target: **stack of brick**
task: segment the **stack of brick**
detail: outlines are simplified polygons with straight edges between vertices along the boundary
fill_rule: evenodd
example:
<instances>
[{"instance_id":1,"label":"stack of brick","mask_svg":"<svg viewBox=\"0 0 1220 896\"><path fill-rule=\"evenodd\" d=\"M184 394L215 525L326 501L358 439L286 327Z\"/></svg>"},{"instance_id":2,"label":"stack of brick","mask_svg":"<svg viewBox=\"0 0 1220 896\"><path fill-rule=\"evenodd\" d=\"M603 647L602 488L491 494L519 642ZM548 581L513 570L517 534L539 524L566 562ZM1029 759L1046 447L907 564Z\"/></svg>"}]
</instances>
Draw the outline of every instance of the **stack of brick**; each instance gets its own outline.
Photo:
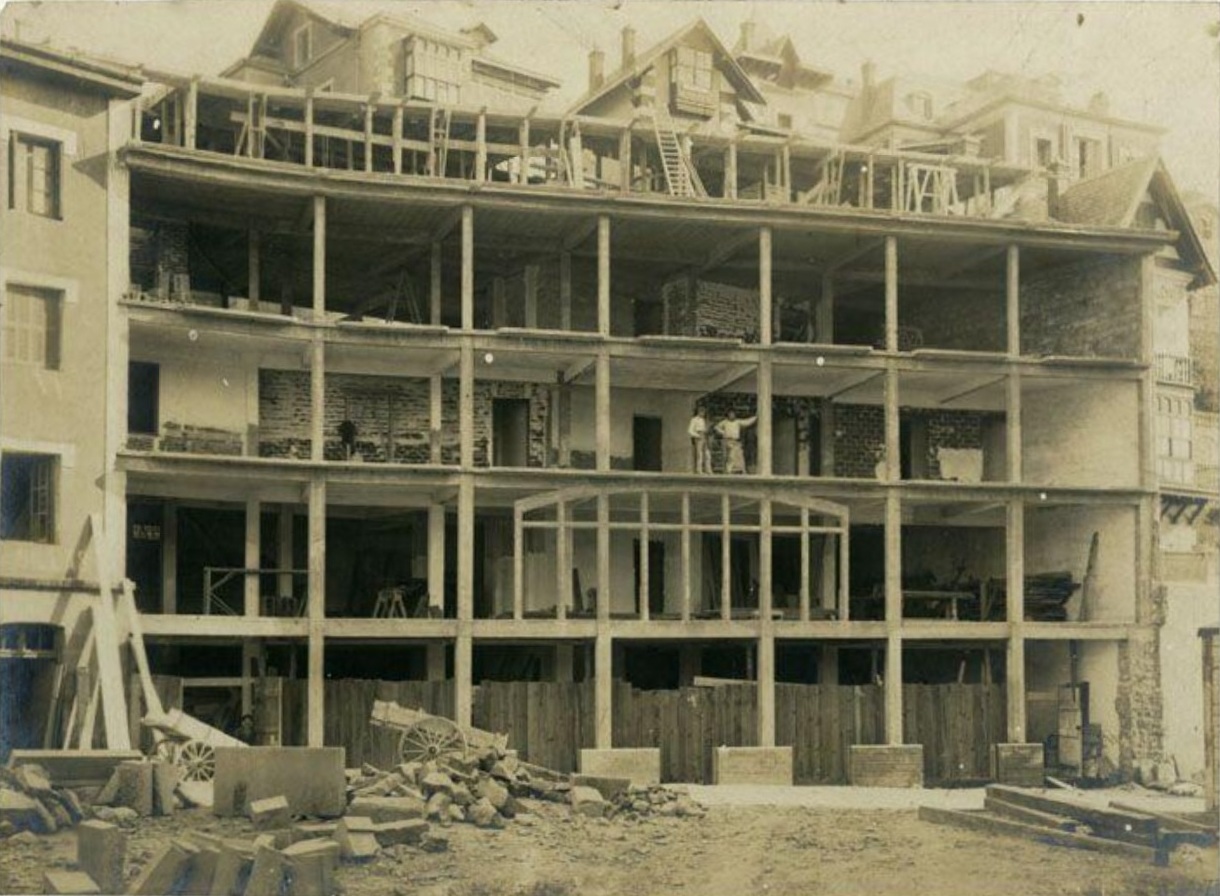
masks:
<instances>
[{"instance_id":1,"label":"stack of brick","mask_svg":"<svg viewBox=\"0 0 1220 896\"><path fill-rule=\"evenodd\" d=\"M69 789L55 786L46 771L38 765L26 764L12 769L0 767L0 838L26 832L37 834L49 834L76 824L88 815L88 810L75 792Z\"/></svg>"}]
</instances>

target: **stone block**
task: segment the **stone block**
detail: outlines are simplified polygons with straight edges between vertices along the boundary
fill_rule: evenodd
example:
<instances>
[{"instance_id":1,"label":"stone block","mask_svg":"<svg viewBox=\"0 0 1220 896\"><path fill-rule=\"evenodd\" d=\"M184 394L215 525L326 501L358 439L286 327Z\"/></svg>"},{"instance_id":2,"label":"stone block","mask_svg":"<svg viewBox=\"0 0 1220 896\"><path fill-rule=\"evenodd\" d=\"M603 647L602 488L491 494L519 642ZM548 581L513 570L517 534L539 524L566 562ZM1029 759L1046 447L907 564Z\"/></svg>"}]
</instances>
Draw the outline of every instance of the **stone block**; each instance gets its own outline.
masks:
<instances>
[{"instance_id":1,"label":"stone block","mask_svg":"<svg viewBox=\"0 0 1220 896\"><path fill-rule=\"evenodd\" d=\"M58 787L103 786L110 780L117 765L122 761L139 760L143 757L139 751L95 750L59 750L24 749L12 751L9 758L9 767L18 768L26 764L37 764L48 774L53 785Z\"/></svg>"},{"instance_id":2,"label":"stone block","mask_svg":"<svg viewBox=\"0 0 1220 896\"><path fill-rule=\"evenodd\" d=\"M854 786L911 788L923 786L923 745L851 745L849 757L849 783Z\"/></svg>"},{"instance_id":3,"label":"stone block","mask_svg":"<svg viewBox=\"0 0 1220 896\"><path fill-rule=\"evenodd\" d=\"M63 894L63 896L93 896L102 892L96 882L86 873L82 871L70 871L58 870L44 872L42 894ZM109 893L118 891L105 891Z\"/></svg>"},{"instance_id":4,"label":"stone block","mask_svg":"<svg viewBox=\"0 0 1220 896\"><path fill-rule=\"evenodd\" d=\"M632 785L630 779L626 778L595 776L581 773L573 775L571 781L573 786L591 787L595 789L607 800L613 800L628 791Z\"/></svg>"},{"instance_id":5,"label":"stone block","mask_svg":"<svg viewBox=\"0 0 1220 896\"><path fill-rule=\"evenodd\" d=\"M280 896L290 890L285 886L289 868L289 862L279 851L264 845L256 847L249 878L243 896Z\"/></svg>"},{"instance_id":6,"label":"stone block","mask_svg":"<svg viewBox=\"0 0 1220 896\"><path fill-rule=\"evenodd\" d=\"M179 778L179 769L174 764L161 760L155 760L150 763L152 776L154 805L153 812L157 815L172 815L175 808L175 792Z\"/></svg>"},{"instance_id":7,"label":"stone block","mask_svg":"<svg viewBox=\"0 0 1220 896\"><path fill-rule=\"evenodd\" d=\"M501 827L504 823L500 815L486 798L479 798L465 810L467 819L478 827L483 828Z\"/></svg>"},{"instance_id":8,"label":"stone block","mask_svg":"<svg viewBox=\"0 0 1220 896\"><path fill-rule=\"evenodd\" d=\"M120 893L125 887L125 866L128 834L114 825L100 820L90 820L81 823L76 827L77 841L77 866L93 878L103 893Z\"/></svg>"},{"instance_id":9,"label":"stone block","mask_svg":"<svg viewBox=\"0 0 1220 896\"><path fill-rule=\"evenodd\" d=\"M379 846L383 848L401 844L419 844L430 828L427 821L419 819L411 819L402 821L380 824L375 827L373 834Z\"/></svg>"},{"instance_id":10,"label":"stone block","mask_svg":"<svg viewBox=\"0 0 1220 896\"><path fill-rule=\"evenodd\" d=\"M24 791L34 795L41 796L51 792L52 788L50 777L44 768L40 765L31 763L17 767L13 772L13 776Z\"/></svg>"},{"instance_id":11,"label":"stone block","mask_svg":"<svg viewBox=\"0 0 1220 896\"><path fill-rule=\"evenodd\" d=\"M255 830L266 831L287 828L292 825L292 815L288 801L284 796L276 796L263 799L250 801L248 815Z\"/></svg>"},{"instance_id":12,"label":"stone block","mask_svg":"<svg viewBox=\"0 0 1220 896\"><path fill-rule=\"evenodd\" d=\"M179 890L185 883L192 859L197 849L181 841L174 840L168 844L152 858L129 888L129 892L135 896L162 896Z\"/></svg>"},{"instance_id":13,"label":"stone block","mask_svg":"<svg viewBox=\"0 0 1220 896\"><path fill-rule=\"evenodd\" d=\"M339 859L339 848L337 842L326 840L313 840L298 843L284 850L282 854L288 865L288 892L295 896L332 896L335 892L335 874Z\"/></svg>"},{"instance_id":14,"label":"stone block","mask_svg":"<svg viewBox=\"0 0 1220 896\"><path fill-rule=\"evenodd\" d=\"M182 890L182 896L209 896L213 880L218 866L221 849L217 846L200 846L197 852L193 855Z\"/></svg>"},{"instance_id":15,"label":"stone block","mask_svg":"<svg viewBox=\"0 0 1220 896\"><path fill-rule=\"evenodd\" d=\"M1029 787L1041 787L1044 783L1044 746L1039 743L1002 743L993 745L992 756L992 774L996 781L1001 784Z\"/></svg>"},{"instance_id":16,"label":"stone block","mask_svg":"<svg viewBox=\"0 0 1220 896\"><path fill-rule=\"evenodd\" d=\"M793 756L791 747L732 747L722 746L716 748L713 755L713 784L776 785L792 786L793 782Z\"/></svg>"},{"instance_id":17,"label":"stone block","mask_svg":"<svg viewBox=\"0 0 1220 896\"><path fill-rule=\"evenodd\" d=\"M223 817L244 814L248 802L275 796L285 796L293 813L323 817L340 817L346 809L344 748L270 747L220 747L215 750L215 774L213 782L213 813Z\"/></svg>"},{"instance_id":18,"label":"stone block","mask_svg":"<svg viewBox=\"0 0 1220 896\"><path fill-rule=\"evenodd\" d=\"M510 798L509 790L500 782L492 778L487 778L478 785L479 795L486 799L498 812L502 810Z\"/></svg>"},{"instance_id":19,"label":"stone block","mask_svg":"<svg viewBox=\"0 0 1220 896\"><path fill-rule=\"evenodd\" d=\"M452 796L454 783L449 775L440 771L431 771L418 782L426 797L439 791Z\"/></svg>"},{"instance_id":20,"label":"stone block","mask_svg":"<svg viewBox=\"0 0 1220 896\"><path fill-rule=\"evenodd\" d=\"M36 833L52 833L59 827L52 817L38 799L16 791L0 789L0 822L10 823L15 831L32 831Z\"/></svg>"},{"instance_id":21,"label":"stone block","mask_svg":"<svg viewBox=\"0 0 1220 896\"><path fill-rule=\"evenodd\" d=\"M337 822L310 822L308 823L299 823L293 826L292 830L294 843L308 840L332 838L337 828Z\"/></svg>"},{"instance_id":22,"label":"stone block","mask_svg":"<svg viewBox=\"0 0 1220 896\"><path fill-rule=\"evenodd\" d=\"M107 803L114 806L131 808L141 816L151 816L154 811L154 789L152 764L145 761L125 761L118 764L115 770L111 785L107 785L107 792L113 787L113 794Z\"/></svg>"},{"instance_id":23,"label":"stone block","mask_svg":"<svg viewBox=\"0 0 1220 896\"><path fill-rule=\"evenodd\" d=\"M418 818L424 818L426 814L426 803L421 799L411 796L401 797L362 797L354 799L348 809L349 814L370 817L374 822L381 823Z\"/></svg>"},{"instance_id":24,"label":"stone block","mask_svg":"<svg viewBox=\"0 0 1220 896\"><path fill-rule=\"evenodd\" d=\"M661 774L661 756L659 748L617 748L615 749L581 749L580 754L580 773L586 775L611 778L626 778L635 786L648 786L660 784Z\"/></svg>"},{"instance_id":25,"label":"stone block","mask_svg":"<svg viewBox=\"0 0 1220 896\"><path fill-rule=\"evenodd\" d=\"M597 818L605 817L611 807L598 790L592 787L582 786L572 786L570 793L571 810L573 814Z\"/></svg>"},{"instance_id":26,"label":"stone block","mask_svg":"<svg viewBox=\"0 0 1220 896\"><path fill-rule=\"evenodd\" d=\"M375 832L378 824L366 816L349 816L342 819L336 827L334 838L340 849L340 854L344 860L357 862L368 861L376 856L379 848Z\"/></svg>"},{"instance_id":27,"label":"stone block","mask_svg":"<svg viewBox=\"0 0 1220 896\"><path fill-rule=\"evenodd\" d=\"M242 896L252 867L253 851L247 844L227 841L221 845L208 896Z\"/></svg>"}]
</instances>

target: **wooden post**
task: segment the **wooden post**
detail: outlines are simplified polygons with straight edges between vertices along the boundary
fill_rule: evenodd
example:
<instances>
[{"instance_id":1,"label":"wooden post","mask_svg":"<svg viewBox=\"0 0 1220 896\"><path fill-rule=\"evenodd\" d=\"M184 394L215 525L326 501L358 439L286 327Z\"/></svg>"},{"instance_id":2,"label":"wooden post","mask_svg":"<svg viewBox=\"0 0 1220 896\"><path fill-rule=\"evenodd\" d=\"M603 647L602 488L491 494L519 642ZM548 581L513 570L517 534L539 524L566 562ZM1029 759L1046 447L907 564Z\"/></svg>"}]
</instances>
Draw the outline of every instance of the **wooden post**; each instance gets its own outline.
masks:
<instances>
[{"instance_id":1,"label":"wooden post","mask_svg":"<svg viewBox=\"0 0 1220 896\"><path fill-rule=\"evenodd\" d=\"M487 158L486 121L486 113L484 109L478 113L476 123L476 153L474 177L475 182L483 183L486 179Z\"/></svg>"},{"instance_id":2,"label":"wooden post","mask_svg":"<svg viewBox=\"0 0 1220 896\"><path fill-rule=\"evenodd\" d=\"M247 570L260 568L261 559L261 506L257 497L247 497L245 504L245 524L244 565ZM253 617L260 615L260 576L247 574L243 575L244 616Z\"/></svg>"},{"instance_id":3,"label":"wooden post","mask_svg":"<svg viewBox=\"0 0 1220 896\"><path fill-rule=\"evenodd\" d=\"M738 194L738 149L736 141L731 141L725 149L725 179L723 191L723 197L727 199L736 199Z\"/></svg>"},{"instance_id":4,"label":"wooden post","mask_svg":"<svg viewBox=\"0 0 1220 896\"><path fill-rule=\"evenodd\" d=\"M463 340L460 350L459 373L459 458L462 469L468 470L474 466L474 355L472 342L468 338Z\"/></svg>"},{"instance_id":5,"label":"wooden post","mask_svg":"<svg viewBox=\"0 0 1220 896\"><path fill-rule=\"evenodd\" d=\"M316 194L313 198L313 285L312 290L313 320L320 322L325 319L326 298L325 294L326 282L326 198Z\"/></svg>"},{"instance_id":6,"label":"wooden post","mask_svg":"<svg viewBox=\"0 0 1220 896\"><path fill-rule=\"evenodd\" d=\"M324 652L325 596L326 516L326 480L320 475L316 475L310 480L308 498L308 591L307 746L322 747L324 739Z\"/></svg>"},{"instance_id":7,"label":"wooden post","mask_svg":"<svg viewBox=\"0 0 1220 896\"><path fill-rule=\"evenodd\" d=\"M611 334L611 302L610 217L602 213L598 218L597 235L597 287L598 333L605 338Z\"/></svg>"},{"instance_id":8,"label":"wooden post","mask_svg":"<svg viewBox=\"0 0 1220 896\"><path fill-rule=\"evenodd\" d=\"M613 694L612 641L608 631L599 629L595 642L595 661L594 665L595 683L595 745L597 749L611 749L613 744L612 707Z\"/></svg>"},{"instance_id":9,"label":"wooden post","mask_svg":"<svg viewBox=\"0 0 1220 896\"><path fill-rule=\"evenodd\" d=\"M324 429L325 413L325 343L320 333L315 333L311 342L310 376L311 398L310 436L311 438L310 459L316 463L325 459L324 451L325 433Z\"/></svg>"},{"instance_id":10,"label":"wooden post","mask_svg":"<svg viewBox=\"0 0 1220 896\"><path fill-rule=\"evenodd\" d=\"M168 615L177 614L177 580L178 548L177 503L171 500L164 502L162 510L161 591L162 605L162 613Z\"/></svg>"},{"instance_id":11,"label":"wooden post","mask_svg":"<svg viewBox=\"0 0 1220 896\"><path fill-rule=\"evenodd\" d=\"M572 290L571 267L571 252L564 251L560 255L559 289L560 307L560 328L565 331L572 331Z\"/></svg>"},{"instance_id":12,"label":"wooden post","mask_svg":"<svg viewBox=\"0 0 1220 896\"><path fill-rule=\"evenodd\" d=\"M596 469L602 472L609 471L611 466L612 433L611 404L610 360L606 348L598 348L596 358L595 383L595 435Z\"/></svg>"},{"instance_id":13,"label":"wooden post","mask_svg":"<svg viewBox=\"0 0 1220 896\"><path fill-rule=\"evenodd\" d=\"M462 208L461 219L461 325L464 331L474 330L474 280L473 257L474 252L473 239L473 206L466 205Z\"/></svg>"},{"instance_id":14,"label":"wooden post","mask_svg":"<svg viewBox=\"0 0 1220 896\"><path fill-rule=\"evenodd\" d=\"M1021 354L1019 285L1020 275L1019 252L1018 245L1012 244L1007 247L1006 260L1006 315L1007 351L1010 357L1015 358Z\"/></svg>"},{"instance_id":15,"label":"wooden post","mask_svg":"<svg viewBox=\"0 0 1220 896\"><path fill-rule=\"evenodd\" d=\"M183 144L185 148L193 150L197 148L197 134L199 83L198 77L193 77L188 87L184 115L184 127Z\"/></svg>"},{"instance_id":16,"label":"wooden post","mask_svg":"<svg viewBox=\"0 0 1220 896\"><path fill-rule=\"evenodd\" d=\"M899 348L898 332L899 322L898 299L898 254L896 237L888 235L885 239L885 321L886 351L897 352Z\"/></svg>"},{"instance_id":17,"label":"wooden post","mask_svg":"<svg viewBox=\"0 0 1220 896\"><path fill-rule=\"evenodd\" d=\"M438 240L431 243L430 252L430 313L429 322L435 326L441 325L442 319L442 278L443 268L442 243Z\"/></svg>"},{"instance_id":18,"label":"wooden post","mask_svg":"<svg viewBox=\"0 0 1220 896\"><path fill-rule=\"evenodd\" d=\"M445 537L446 515L445 504L434 502L428 508L427 550L428 554L428 603L430 610L439 611L436 615L443 615L445 582Z\"/></svg>"},{"instance_id":19,"label":"wooden post","mask_svg":"<svg viewBox=\"0 0 1220 896\"><path fill-rule=\"evenodd\" d=\"M1013 498L1007 504L1006 561L1007 574L1006 603L1009 627L1006 676L1007 688L1007 738L1010 743L1027 743L1024 629L1024 506L1021 498Z\"/></svg>"},{"instance_id":20,"label":"wooden post","mask_svg":"<svg viewBox=\"0 0 1220 896\"><path fill-rule=\"evenodd\" d=\"M632 132L630 126L621 131L619 137L619 159L620 181L620 191L624 193L630 193L632 188L633 161L632 156Z\"/></svg>"},{"instance_id":21,"label":"wooden post","mask_svg":"<svg viewBox=\"0 0 1220 896\"><path fill-rule=\"evenodd\" d=\"M257 311L261 290L261 260L260 231L251 228L248 232L248 284L247 291L251 311Z\"/></svg>"},{"instance_id":22,"label":"wooden post","mask_svg":"<svg viewBox=\"0 0 1220 896\"><path fill-rule=\"evenodd\" d=\"M314 100L312 88L308 88L304 106L304 163L306 167L313 167L314 163Z\"/></svg>"}]
</instances>

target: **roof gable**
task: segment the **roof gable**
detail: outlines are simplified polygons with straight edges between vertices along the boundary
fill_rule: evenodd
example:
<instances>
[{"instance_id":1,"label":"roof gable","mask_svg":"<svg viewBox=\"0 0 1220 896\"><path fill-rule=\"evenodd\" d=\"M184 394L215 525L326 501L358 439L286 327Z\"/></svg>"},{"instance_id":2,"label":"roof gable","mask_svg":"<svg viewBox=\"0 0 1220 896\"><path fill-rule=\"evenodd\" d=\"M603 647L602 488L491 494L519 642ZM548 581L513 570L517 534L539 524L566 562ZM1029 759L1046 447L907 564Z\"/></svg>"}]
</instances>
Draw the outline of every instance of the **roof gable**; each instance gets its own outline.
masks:
<instances>
[{"instance_id":1,"label":"roof gable","mask_svg":"<svg viewBox=\"0 0 1220 896\"><path fill-rule=\"evenodd\" d=\"M570 114L579 114L592 104L627 85L632 80L639 77L655 64L661 56L676 47L698 39L706 41L712 50L715 66L733 86L741 101L765 104L765 99L749 76L704 20L700 18L675 32L637 56L632 65L617 70L600 85L589 91L576 102L570 110Z\"/></svg>"},{"instance_id":2,"label":"roof gable","mask_svg":"<svg viewBox=\"0 0 1220 896\"><path fill-rule=\"evenodd\" d=\"M1127 228L1135 227L1137 211L1146 198L1151 200L1168 226L1180 235L1175 247L1180 258L1196 271L1191 288L1215 284L1216 275L1191 217L1166 167L1158 156L1151 156L1112 169L1072 185L1059 198L1055 213L1056 219L1069 223Z\"/></svg>"}]
</instances>

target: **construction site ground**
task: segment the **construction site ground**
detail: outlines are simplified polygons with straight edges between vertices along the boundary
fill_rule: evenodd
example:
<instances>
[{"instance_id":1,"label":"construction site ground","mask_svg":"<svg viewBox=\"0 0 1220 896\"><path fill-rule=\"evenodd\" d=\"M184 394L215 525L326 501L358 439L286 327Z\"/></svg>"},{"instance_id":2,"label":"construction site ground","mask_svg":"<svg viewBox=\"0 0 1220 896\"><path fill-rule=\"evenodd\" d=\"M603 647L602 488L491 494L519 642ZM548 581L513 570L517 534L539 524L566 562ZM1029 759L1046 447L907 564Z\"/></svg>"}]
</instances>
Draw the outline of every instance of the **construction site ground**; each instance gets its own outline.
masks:
<instances>
[{"instance_id":1,"label":"construction site ground","mask_svg":"<svg viewBox=\"0 0 1220 896\"><path fill-rule=\"evenodd\" d=\"M443 829L449 850L432 854L411 846L392 847L368 864L342 866L337 879L345 896L425 894L429 896L640 896L655 893L710 894L1004 894L1147 894L1151 896L1217 893L1218 850L1183 845L1173 852L1169 867L1161 868L1132 859L934 825L916 818L919 803L950 808L974 808L982 806L982 790L901 790L850 788L690 787L690 794L709 807L704 817L606 820L572 816L566 804L523 800L524 813L497 831L459 823ZM39 893L43 871L74 866L75 838L69 830L48 836L11 838L0 845L0 893ZM131 830L128 872L148 860L170 839L194 829L229 837L254 837L248 820L215 818L207 809L191 809L170 817L140 818ZM1202 800L1156 798L1176 811L1197 811ZM1146 795L1119 790L1094 792L1093 799L1150 799Z\"/></svg>"}]
</instances>

